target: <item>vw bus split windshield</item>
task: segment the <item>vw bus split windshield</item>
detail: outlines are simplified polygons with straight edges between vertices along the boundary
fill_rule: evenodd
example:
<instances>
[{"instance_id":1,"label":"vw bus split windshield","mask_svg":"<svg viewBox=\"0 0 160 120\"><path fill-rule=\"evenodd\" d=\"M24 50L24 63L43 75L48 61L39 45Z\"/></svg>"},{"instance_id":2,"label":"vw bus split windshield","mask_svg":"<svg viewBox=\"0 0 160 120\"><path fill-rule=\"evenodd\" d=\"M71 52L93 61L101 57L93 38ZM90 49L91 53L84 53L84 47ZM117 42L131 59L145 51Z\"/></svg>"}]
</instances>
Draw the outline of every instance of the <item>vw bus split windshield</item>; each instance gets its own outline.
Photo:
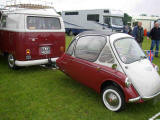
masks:
<instances>
[{"instance_id":1,"label":"vw bus split windshield","mask_svg":"<svg viewBox=\"0 0 160 120\"><path fill-rule=\"evenodd\" d=\"M119 56L123 63L128 64L132 63L139 60L146 58L145 54L144 53L136 41L132 38L125 38L117 40L114 44L117 52Z\"/></svg>"},{"instance_id":2,"label":"vw bus split windshield","mask_svg":"<svg viewBox=\"0 0 160 120\"><path fill-rule=\"evenodd\" d=\"M123 21L121 17L116 17L104 16L103 19L104 19L104 23L108 25L121 26L123 26Z\"/></svg>"},{"instance_id":3,"label":"vw bus split windshield","mask_svg":"<svg viewBox=\"0 0 160 120\"><path fill-rule=\"evenodd\" d=\"M32 16L28 16L27 19L27 28L30 30L54 30L61 29L60 20L58 18L50 17L42 17Z\"/></svg>"}]
</instances>

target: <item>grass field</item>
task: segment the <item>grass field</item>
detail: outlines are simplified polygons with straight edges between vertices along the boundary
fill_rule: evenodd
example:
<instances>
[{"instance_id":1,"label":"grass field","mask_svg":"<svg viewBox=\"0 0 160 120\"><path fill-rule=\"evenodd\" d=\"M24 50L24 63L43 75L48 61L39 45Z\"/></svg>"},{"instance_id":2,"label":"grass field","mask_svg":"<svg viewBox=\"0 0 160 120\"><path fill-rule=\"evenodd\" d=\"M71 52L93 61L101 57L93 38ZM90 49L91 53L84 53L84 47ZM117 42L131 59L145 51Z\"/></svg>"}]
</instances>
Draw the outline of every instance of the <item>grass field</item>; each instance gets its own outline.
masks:
<instances>
[{"instance_id":1,"label":"grass field","mask_svg":"<svg viewBox=\"0 0 160 120\"><path fill-rule=\"evenodd\" d=\"M35 67L29 67L14 71L9 69L7 65L6 59L4 57L0 57L0 120L146 120L154 115L160 111L160 103L158 98L146 102L141 104L128 104L125 110L119 113L111 112L105 108L101 101L100 96L92 90L76 82L61 72L57 70L53 70L40 67L39 66ZM144 39L143 49L149 49L150 45L150 40ZM160 66L160 58L157 58L153 61ZM71 37L67 37L66 43L68 47L68 45L71 40Z\"/></svg>"}]
</instances>

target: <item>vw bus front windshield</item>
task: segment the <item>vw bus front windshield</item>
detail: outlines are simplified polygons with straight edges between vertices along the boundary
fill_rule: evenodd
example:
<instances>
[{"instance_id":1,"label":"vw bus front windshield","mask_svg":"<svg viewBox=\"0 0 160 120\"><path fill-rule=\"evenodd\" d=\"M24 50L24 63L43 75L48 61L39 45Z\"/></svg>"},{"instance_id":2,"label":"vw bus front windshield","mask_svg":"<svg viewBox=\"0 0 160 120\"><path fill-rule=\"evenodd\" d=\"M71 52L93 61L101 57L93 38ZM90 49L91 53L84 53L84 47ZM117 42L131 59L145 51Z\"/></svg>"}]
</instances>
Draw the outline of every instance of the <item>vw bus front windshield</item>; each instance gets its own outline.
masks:
<instances>
[{"instance_id":1,"label":"vw bus front windshield","mask_svg":"<svg viewBox=\"0 0 160 120\"><path fill-rule=\"evenodd\" d=\"M112 23L112 25L119 26L123 26L123 21L121 17L111 17Z\"/></svg>"},{"instance_id":2,"label":"vw bus front windshield","mask_svg":"<svg viewBox=\"0 0 160 120\"><path fill-rule=\"evenodd\" d=\"M136 41L132 38L124 38L122 39L117 40L114 44L116 50L121 60L124 64L130 64L139 60L147 58L146 57L144 53Z\"/></svg>"}]
</instances>

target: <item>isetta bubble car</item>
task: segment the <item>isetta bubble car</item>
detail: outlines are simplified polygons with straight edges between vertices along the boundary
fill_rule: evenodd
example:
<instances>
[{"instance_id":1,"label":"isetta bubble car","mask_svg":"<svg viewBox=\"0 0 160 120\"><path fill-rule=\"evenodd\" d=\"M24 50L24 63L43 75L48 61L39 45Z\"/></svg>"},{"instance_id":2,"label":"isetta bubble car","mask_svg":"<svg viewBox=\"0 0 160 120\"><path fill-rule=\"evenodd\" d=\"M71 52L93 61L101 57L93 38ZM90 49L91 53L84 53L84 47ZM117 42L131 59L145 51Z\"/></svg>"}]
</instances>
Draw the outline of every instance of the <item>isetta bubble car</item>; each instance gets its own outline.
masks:
<instances>
[{"instance_id":1,"label":"isetta bubble car","mask_svg":"<svg viewBox=\"0 0 160 120\"><path fill-rule=\"evenodd\" d=\"M115 112L120 111L124 109L126 103L133 102L140 103L153 98L160 94L160 77L158 73L158 67L150 62L143 51L134 38L129 35L122 33L116 33L96 31L87 31L89 32L84 32L80 34L74 38L65 54L56 61L58 67L62 71L68 75L72 78L89 87L94 89L97 92L101 94L102 100L106 108L110 110Z\"/></svg>"}]
</instances>

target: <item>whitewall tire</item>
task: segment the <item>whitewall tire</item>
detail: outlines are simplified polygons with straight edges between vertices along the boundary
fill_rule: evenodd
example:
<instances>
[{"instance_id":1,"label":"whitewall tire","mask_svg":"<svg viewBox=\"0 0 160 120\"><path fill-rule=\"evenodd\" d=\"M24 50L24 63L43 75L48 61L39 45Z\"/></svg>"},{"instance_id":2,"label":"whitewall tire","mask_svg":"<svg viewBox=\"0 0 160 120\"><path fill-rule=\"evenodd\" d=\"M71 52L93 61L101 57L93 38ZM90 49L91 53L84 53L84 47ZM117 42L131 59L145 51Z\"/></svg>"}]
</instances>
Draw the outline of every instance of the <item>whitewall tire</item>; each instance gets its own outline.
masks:
<instances>
[{"instance_id":1,"label":"whitewall tire","mask_svg":"<svg viewBox=\"0 0 160 120\"><path fill-rule=\"evenodd\" d=\"M105 88L102 92L102 100L106 108L112 111L117 112L123 110L125 107L125 100L123 92L121 90L114 86L109 86Z\"/></svg>"}]
</instances>

